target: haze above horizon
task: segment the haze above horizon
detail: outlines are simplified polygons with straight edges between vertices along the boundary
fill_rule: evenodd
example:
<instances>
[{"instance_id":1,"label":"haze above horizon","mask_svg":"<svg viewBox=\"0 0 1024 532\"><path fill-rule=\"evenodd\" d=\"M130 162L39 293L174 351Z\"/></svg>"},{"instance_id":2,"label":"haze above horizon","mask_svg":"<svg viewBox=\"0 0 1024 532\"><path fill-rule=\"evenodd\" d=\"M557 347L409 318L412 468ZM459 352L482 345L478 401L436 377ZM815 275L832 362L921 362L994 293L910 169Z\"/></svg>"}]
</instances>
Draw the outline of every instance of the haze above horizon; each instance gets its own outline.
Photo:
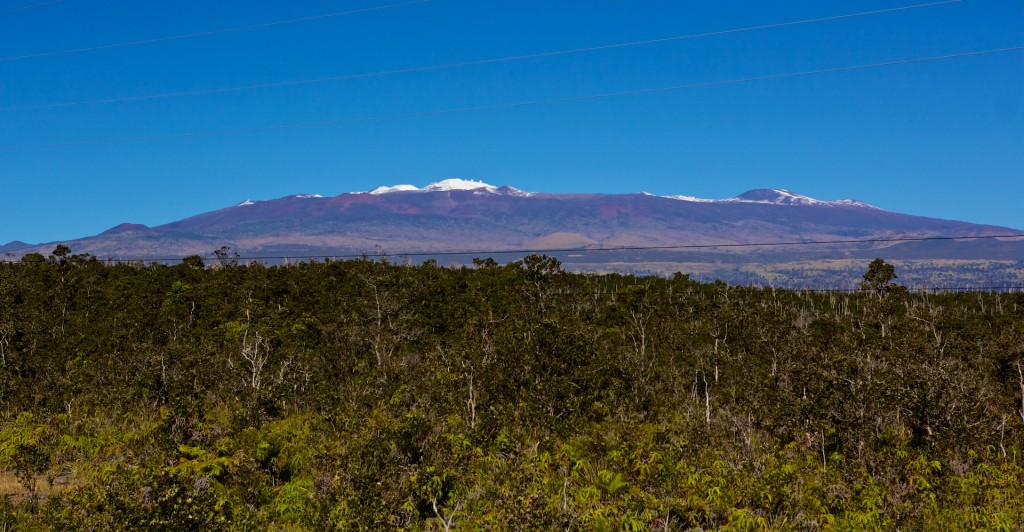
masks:
<instances>
[{"instance_id":1,"label":"haze above horizon","mask_svg":"<svg viewBox=\"0 0 1024 532\"><path fill-rule=\"evenodd\" d=\"M890 211L1024 229L1019 197L1024 197L1024 56L1020 50L858 69L849 68L1024 46L1024 4L1006 0L970 0L924 3L873 0L834 4L807 1L694 3L661 1L470 2L463 0L314 0L284 4L266 1L148 3L70 0L19 10L32 2L0 0L0 241L46 242L92 235L124 222L158 225L253 199L270 199L303 192L330 195L404 183L420 186L455 176L539 192L649 193L726 199L750 189L784 189L821 199L854 198Z\"/></svg>"}]
</instances>

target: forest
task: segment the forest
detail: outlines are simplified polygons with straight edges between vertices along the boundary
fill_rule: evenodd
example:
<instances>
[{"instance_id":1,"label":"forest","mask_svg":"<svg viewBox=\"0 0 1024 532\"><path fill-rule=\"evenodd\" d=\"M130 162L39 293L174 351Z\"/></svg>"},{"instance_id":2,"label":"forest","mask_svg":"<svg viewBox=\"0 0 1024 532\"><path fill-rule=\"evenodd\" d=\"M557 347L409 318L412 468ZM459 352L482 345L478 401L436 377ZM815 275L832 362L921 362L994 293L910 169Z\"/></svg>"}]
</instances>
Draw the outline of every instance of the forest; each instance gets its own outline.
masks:
<instances>
[{"instance_id":1,"label":"forest","mask_svg":"<svg viewBox=\"0 0 1024 532\"><path fill-rule=\"evenodd\" d=\"M208 264L196 255L176 264L109 264L60 246L49 256L33 254L0 265L0 530L828 530L1020 530L1024 519L1024 293L918 293L895 285L893 268L877 260L853 294L697 283L683 274L667 277L569 273L553 258L534 255L506 264L479 258L470 266L408 265L380 257L283 265L240 264L225 252Z\"/></svg>"}]
</instances>

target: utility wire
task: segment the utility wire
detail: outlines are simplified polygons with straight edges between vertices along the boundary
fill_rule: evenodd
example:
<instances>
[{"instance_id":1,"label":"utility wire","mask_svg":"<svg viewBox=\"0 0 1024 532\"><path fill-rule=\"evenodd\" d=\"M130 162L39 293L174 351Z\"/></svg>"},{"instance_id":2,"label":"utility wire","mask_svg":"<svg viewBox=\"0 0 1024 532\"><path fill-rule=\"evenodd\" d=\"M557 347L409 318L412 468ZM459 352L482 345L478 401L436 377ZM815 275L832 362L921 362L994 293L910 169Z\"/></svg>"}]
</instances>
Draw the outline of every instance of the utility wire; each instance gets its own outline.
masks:
<instances>
[{"instance_id":1,"label":"utility wire","mask_svg":"<svg viewBox=\"0 0 1024 532\"><path fill-rule=\"evenodd\" d=\"M737 284L728 286L729 290L779 291L813 293L840 293L849 294L870 292L860 288L842 287L824 288L794 287L763 285L749 285ZM989 292L1016 292L1024 291L1024 285L1014 286L993 286L959 287L913 286L904 287L910 291L916 293L935 292L960 293ZM634 295L635 293L627 291L589 292L554 292L554 296L570 296L586 298L602 297L607 298ZM696 280L705 285L706 281ZM644 286L635 284L630 286Z\"/></svg>"},{"instance_id":2,"label":"utility wire","mask_svg":"<svg viewBox=\"0 0 1024 532\"><path fill-rule=\"evenodd\" d=\"M930 287L926 286L916 287L905 287L912 292L944 292L961 293L988 292L1023 291L1024 287L1018 285L1016 286L990 286L968 287ZM780 290L799 292L828 293L853 293L864 292L864 290L855 288L776 288ZM753 287L757 289L770 289L770 287ZM741 288L737 286L733 288Z\"/></svg>"},{"instance_id":3,"label":"utility wire","mask_svg":"<svg viewBox=\"0 0 1024 532\"><path fill-rule=\"evenodd\" d=\"M415 0L407 2L317 15L228 28L139 40L72 49L35 53L16 56L0 57L0 62L4 62L87 52L177 40L229 33L325 19L360 14L416 5L429 2L432 0Z\"/></svg>"},{"instance_id":4,"label":"utility wire","mask_svg":"<svg viewBox=\"0 0 1024 532\"><path fill-rule=\"evenodd\" d=\"M45 2L22 6L5 10L4 11L0 11L0 15L4 15L16 13L51 5L61 3L65 0L53 0Z\"/></svg>"},{"instance_id":5,"label":"utility wire","mask_svg":"<svg viewBox=\"0 0 1024 532\"><path fill-rule=\"evenodd\" d=\"M847 294L860 293L871 293L861 288L845 287L821 288L737 284L728 286L728 290L779 291L813 293L843 293ZM1024 291L1024 285L1008 285L1006 286L947 287L927 286L905 286L909 291L917 293L934 292L961 293L988 292L1016 292ZM635 292L623 290L601 292L596 291L578 292L567 292L563 291L551 293L555 296L566 297L595 298L615 298L621 296L635 295ZM707 284L707 281L703 281L691 278L702 284ZM645 286L638 284L628 285L628 287ZM635 275L640 278L644 275Z\"/></svg>"},{"instance_id":6,"label":"utility wire","mask_svg":"<svg viewBox=\"0 0 1024 532\"><path fill-rule=\"evenodd\" d=\"M0 11L0 15L12 14L42 7L49 6L55 4L61 3L65 0L54 0L50 1L27 5Z\"/></svg>"},{"instance_id":7,"label":"utility wire","mask_svg":"<svg viewBox=\"0 0 1024 532\"><path fill-rule=\"evenodd\" d=\"M295 86L424 72L553 57L640 46L777 28L883 14L944 5L962 2L964 0L948 0L944 1L848 14L755 26L709 32L588 47L468 61L353 74L227 87L163 93L137 96L5 107L0 107L1 112L119 103L244 91Z\"/></svg>"},{"instance_id":8,"label":"utility wire","mask_svg":"<svg viewBox=\"0 0 1024 532\"><path fill-rule=\"evenodd\" d=\"M858 244L974 240L1016 238L1024 238L1024 233L972 236L891 237L887 238L828 240L769 242L747 243L698 244L663 245L659 246L625 246L601 248L594 247L576 248L531 248L484 250L438 251L431 252L425 251L387 253L387 256L403 258L408 257L461 256L472 255L483 256L490 255L613 252L621 251L684 250L730 248L825 245L836 244ZM369 253L352 253L348 254L316 255L234 256L229 258L248 261L271 260L338 259L369 257ZM118 259L112 258L98 260L112 263L153 261L157 262L180 261L184 257L138 257ZM213 257L213 253L206 256Z\"/></svg>"},{"instance_id":9,"label":"utility wire","mask_svg":"<svg viewBox=\"0 0 1024 532\"><path fill-rule=\"evenodd\" d=\"M444 256L484 254L525 254L576 253L630 251L671 250L764 247L841 244L883 243L932 241L951 241L975 239L1016 238L1024 237L1024 233L1003 235L950 237L946 236L924 237L907 237L860 239L803 241L709 244L693 244L650 246L623 246L604 248L549 248L545 249L529 248L484 251L486 250L464 251L427 252L391 253L392 256L405 257ZM330 258L326 256L311 256L297 257L275 256L257 256L253 257L239 257L248 260L282 260L292 258ZM335 255L339 258L358 258L364 254Z\"/></svg>"},{"instance_id":10,"label":"utility wire","mask_svg":"<svg viewBox=\"0 0 1024 532\"><path fill-rule=\"evenodd\" d=\"M885 62L735 79L615 92L470 107L455 108L399 114L371 116L345 119L264 126L158 135L121 137L52 143L17 145L0 145L0 151L11 151L147 141L181 139L247 133L309 128L428 117L484 111L509 109L632 96L676 92L695 89L801 77L938 61L993 54L1022 51L1024 46L1002 48Z\"/></svg>"}]
</instances>

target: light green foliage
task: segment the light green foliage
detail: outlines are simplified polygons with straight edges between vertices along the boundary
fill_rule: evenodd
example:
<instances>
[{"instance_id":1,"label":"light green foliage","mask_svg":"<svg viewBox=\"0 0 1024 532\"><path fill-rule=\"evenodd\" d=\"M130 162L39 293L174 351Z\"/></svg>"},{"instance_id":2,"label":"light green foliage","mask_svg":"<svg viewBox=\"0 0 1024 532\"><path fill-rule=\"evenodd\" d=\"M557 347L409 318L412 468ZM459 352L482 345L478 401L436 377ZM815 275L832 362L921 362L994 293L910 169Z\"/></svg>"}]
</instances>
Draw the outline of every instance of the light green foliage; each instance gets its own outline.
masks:
<instances>
[{"instance_id":1,"label":"light green foliage","mask_svg":"<svg viewBox=\"0 0 1024 532\"><path fill-rule=\"evenodd\" d=\"M183 456L176 465L169 468L168 472L178 477L191 478L206 476L216 478L220 478L229 473L231 468L238 465L238 460L232 457L220 456L197 447L180 446L179 450Z\"/></svg>"},{"instance_id":2,"label":"light green foliage","mask_svg":"<svg viewBox=\"0 0 1024 532\"><path fill-rule=\"evenodd\" d=\"M304 478L289 482L279 487L273 502L274 512L283 522L293 523L301 522L307 511L307 507L313 496L313 480Z\"/></svg>"},{"instance_id":3,"label":"light green foliage","mask_svg":"<svg viewBox=\"0 0 1024 532\"><path fill-rule=\"evenodd\" d=\"M108 266L61 250L61 255L0 265L0 466L11 492L0 498L0 529L111 530L442 530L1017 530L1024 519L1020 367L1024 367L1024 298L1018 294L916 294L895 288L883 262L860 294L823 294L699 284L681 275L667 279L569 274L552 258L535 256L505 266L480 259L474 268L415 267L361 260L272 267L236 265L227 251L220 267L206 269L196 259L177 266Z\"/></svg>"}]
</instances>

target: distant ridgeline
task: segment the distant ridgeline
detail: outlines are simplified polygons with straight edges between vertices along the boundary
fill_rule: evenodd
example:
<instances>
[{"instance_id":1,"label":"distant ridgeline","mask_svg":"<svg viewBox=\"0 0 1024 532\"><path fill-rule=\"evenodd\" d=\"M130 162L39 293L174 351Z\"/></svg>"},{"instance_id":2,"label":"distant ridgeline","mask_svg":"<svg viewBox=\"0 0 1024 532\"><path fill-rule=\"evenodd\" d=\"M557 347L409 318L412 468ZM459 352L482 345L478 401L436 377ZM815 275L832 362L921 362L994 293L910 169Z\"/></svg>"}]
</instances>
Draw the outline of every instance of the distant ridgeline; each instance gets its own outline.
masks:
<instances>
[{"instance_id":1,"label":"distant ridgeline","mask_svg":"<svg viewBox=\"0 0 1024 532\"><path fill-rule=\"evenodd\" d=\"M488 258L457 268L363 260L307 262L279 268L241 262L222 249L212 267L196 256L175 265L108 265L60 247L50 256L32 255L0 266L0 530L244 530L415 529L607 530L764 529L1018 529L1024 521L1024 342L1024 293L914 293L895 284L904 272L879 259L849 276L856 293L823 293L698 283L681 274L668 278L566 273L555 258L533 255L503 266Z\"/></svg>"},{"instance_id":2,"label":"distant ridgeline","mask_svg":"<svg viewBox=\"0 0 1024 532\"><path fill-rule=\"evenodd\" d=\"M781 189L760 189L722 200L646 194L557 194L532 192L453 178L421 187L405 184L328 197L302 193L266 201L248 201L156 227L124 223L98 235L61 243L80 253L88 253L102 259L178 262L184 257L198 254L213 262L211 251L225 246L243 262L254 260L269 264L328 258L353 258L365 254L418 263L432 259L443 265L471 265L474 258L491 258L503 263L536 253L557 257L567 270L671 275L679 271L701 280L779 287L856 288L855 280L873 258L882 257L900 268L902 282L911 287L973 288L996 286L1024 286L1024 238L1021 230L893 213L853 199L819 200ZM0 248L13 261L28 253L49 254L58 243L32 245L15 241Z\"/></svg>"}]
</instances>

